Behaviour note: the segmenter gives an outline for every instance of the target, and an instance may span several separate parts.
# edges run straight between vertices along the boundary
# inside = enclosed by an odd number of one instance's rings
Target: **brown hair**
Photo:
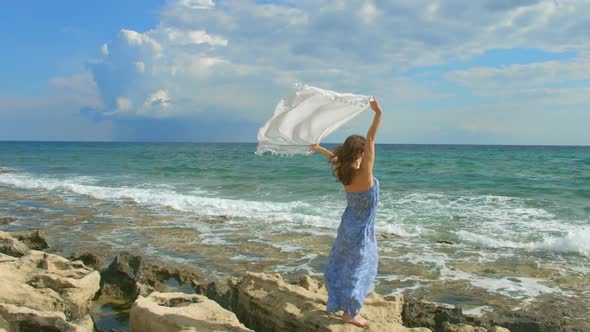
[[[358,135],[352,135],[347,138],[343,144],[336,147],[333,152],[337,159],[334,164],[333,173],[343,185],[348,185],[351,183],[354,173],[354,169],[353,165],[363,154],[366,139],[362,136]]]

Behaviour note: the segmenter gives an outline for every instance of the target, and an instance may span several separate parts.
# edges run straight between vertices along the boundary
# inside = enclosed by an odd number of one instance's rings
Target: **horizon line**
[[[218,141],[110,141],[90,140],[86,141],[78,140],[0,140],[0,143],[114,143],[137,144],[258,144],[258,142],[238,142],[232,141],[228,142]],[[428,145],[451,146],[519,146],[542,147],[590,147],[590,145],[576,144],[514,144],[492,143],[376,143],[376,145]],[[341,144],[341,142],[324,142],[321,144],[327,144],[331,145],[336,144]]]

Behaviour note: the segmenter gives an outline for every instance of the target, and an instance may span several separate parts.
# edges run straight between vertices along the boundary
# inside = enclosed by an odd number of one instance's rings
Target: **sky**
[[[69,141],[140,141],[255,142],[258,130],[272,114],[279,100],[293,93],[295,84],[304,83],[327,89],[375,96],[383,108],[383,117],[377,143],[462,144],[590,145],[590,6],[590,0],[273,0],[116,0],[84,1],[70,0],[42,1],[20,0],[1,3],[0,38],[3,44],[0,61],[0,140]],[[334,143],[353,133],[364,134],[371,121],[371,112],[366,112],[326,139]]]

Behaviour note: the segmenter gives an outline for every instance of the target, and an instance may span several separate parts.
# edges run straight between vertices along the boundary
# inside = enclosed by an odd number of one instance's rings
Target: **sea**
[[[278,273],[295,278],[302,275],[321,276],[346,203],[344,190],[331,173],[330,166],[321,154],[289,156],[255,155],[256,143],[106,143],[66,142],[0,142],[0,231],[44,230],[51,245],[50,251],[64,256],[82,252],[93,252],[107,260],[122,251],[145,256],[161,263],[186,267],[211,278],[222,279],[248,271]],[[453,306],[460,305],[466,313],[479,317],[502,306],[513,310],[564,301],[586,313],[573,318],[590,323],[590,147],[574,146],[397,145],[377,144],[374,174],[380,180],[381,192],[376,223],[380,260],[375,290],[384,295],[402,293],[430,302]]]

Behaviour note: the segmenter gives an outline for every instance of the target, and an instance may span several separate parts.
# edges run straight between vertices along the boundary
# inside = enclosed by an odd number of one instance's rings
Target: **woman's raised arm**
[[[331,161],[335,156],[331,151],[323,147],[318,144],[313,144],[310,146],[310,150],[317,152],[319,152],[322,154]]]
[[[375,152],[374,143],[376,135],[380,125],[382,111],[377,101],[373,97],[370,101],[370,106],[373,110],[375,112],[374,116],[373,121],[367,133],[365,145],[364,150],[364,163],[370,171],[372,171],[374,162]]]

